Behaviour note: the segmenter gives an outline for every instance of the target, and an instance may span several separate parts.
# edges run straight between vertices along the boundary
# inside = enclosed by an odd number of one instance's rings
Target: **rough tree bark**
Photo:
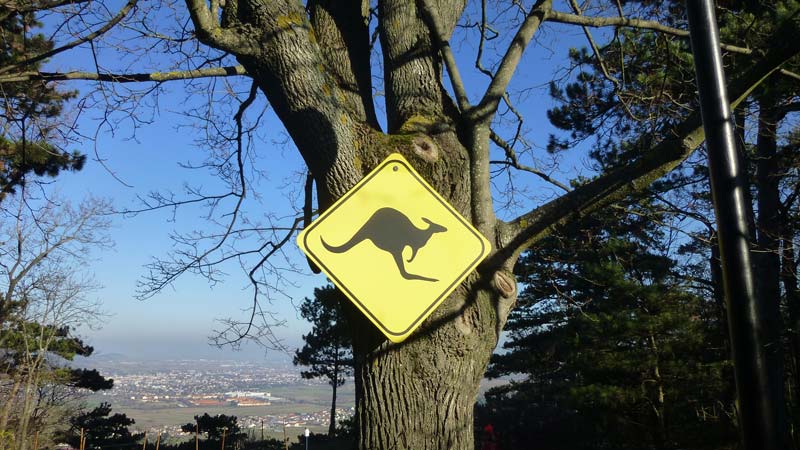
[[[401,344],[390,344],[355,308],[347,306],[353,334],[360,449],[467,449],[473,447],[473,407],[486,366],[517,295],[512,269],[520,253],[559,224],[580,217],[605,204],[642,189],[673,168],[695,150],[704,137],[696,116],[674,129],[674,138],[660,144],[641,160],[595,180],[512,221],[503,223],[494,216],[489,179],[489,126],[526,45],[551,11],[551,0],[537,1],[510,45],[489,86],[476,105],[469,105],[447,42],[465,6],[464,0],[385,0],[378,2],[379,32],[382,49],[388,130],[384,133],[378,124],[372,96],[368,26],[368,3],[354,0],[310,0],[305,7],[297,0],[229,0],[225,1],[186,0],[199,39],[207,45],[234,54],[268,99],[312,172],[322,211],[393,151],[403,154],[427,180],[494,244],[491,256],[425,322],[417,332]],[[730,88],[737,103],[800,48],[795,39],[764,51],[759,61]],[[451,99],[443,83],[443,71],[446,66],[456,100]]]

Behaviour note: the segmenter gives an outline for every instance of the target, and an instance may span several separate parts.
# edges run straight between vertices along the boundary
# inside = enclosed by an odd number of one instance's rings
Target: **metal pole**
[[[712,192],[717,220],[718,236],[737,391],[739,420],[745,450],[781,450],[780,405],[775,400],[770,387],[770,376],[764,344],[763,318],[756,297],[750,259],[748,226],[745,211],[745,178],[738,160],[732,118],[726,91],[718,31],[713,2],[709,0],[686,0],[699,97],[708,153]],[[783,380],[773,380],[781,385]]]

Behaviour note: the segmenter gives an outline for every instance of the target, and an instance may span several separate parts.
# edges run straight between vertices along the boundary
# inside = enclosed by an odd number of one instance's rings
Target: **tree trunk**
[[[392,344],[366,329],[360,339],[355,339],[357,407],[360,449],[435,450],[447,449],[465,450],[474,448],[473,427],[473,410],[481,380],[497,340],[494,309],[489,307],[496,296],[489,290],[469,289],[458,289],[425,323],[418,331],[401,344]],[[375,346],[363,345],[369,339]]]
[[[654,361],[653,372],[653,380],[656,386],[656,398],[652,402],[656,428],[654,433],[652,433],[655,448],[662,449],[667,447],[667,427],[665,413],[665,394],[664,383],[661,375],[660,364],[659,349],[655,335],[651,332],[649,338]]]
[[[718,240],[715,233],[710,240],[711,244],[711,253],[709,261],[711,280],[713,287],[713,296],[720,324],[722,330],[727,330],[726,320],[727,316],[722,280],[722,272]],[[729,340],[723,332],[725,344],[726,354],[730,354]]]
[[[790,389],[789,407],[792,413],[789,417],[796,418],[800,412],[800,401],[797,397],[800,393],[800,294],[798,288],[797,268],[798,263],[795,257],[794,237],[789,230],[785,229],[783,239],[783,252],[781,272],[781,276],[786,298],[787,309],[789,314],[788,323],[791,330],[789,338],[790,347],[787,361],[789,361],[791,375],[788,381]],[[800,436],[798,436],[797,424],[795,420],[791,420],[789,430],[795,448],[800,448]]]
[[[760,102],[757,144],[757,200],[758,206],[757,229],[757,246],[759,251],[754,259],[757,277],[756,286],[764,320],[763,326],[767,359],[771,380],[772,396],[776,406],[774,414],[778,421],[776,429],[785,433],[787,429],[785,412],[783,346],[781,340],[783,325],[780,310],[781,297],[780,288],[781,259],[779,246],[781,227],[779,219],[780,201],[779,183],[781,178],[778,168],[777,153],[777,127],[783,116],[775,111],[775,100],[769,98]]]
[[[332,387],[332,397],[330,415],[330,419],[329,426],[328,435],[332,437],[336,435],[336,412],[337,390],[339,383],[338,349],[337,348],[335,359],[336,357],[336,362],[334,366],[333,379],[331,383]]]
[[[31,367],[26,382],[24,393],[23,407],[20,416],[19,423],[17,429],[17,435],[16,448],[19,450],[26,450],[29,430],[30,421],[33,411],[34,391],[38,384],[38,367]]]
[[[12,374],[14,381],[9,393],[4,402],[2,410],[0,413],[0,433],[7,431],[8,424],[12,408],[16,404],[19,391],[22,385],[22,379]]]

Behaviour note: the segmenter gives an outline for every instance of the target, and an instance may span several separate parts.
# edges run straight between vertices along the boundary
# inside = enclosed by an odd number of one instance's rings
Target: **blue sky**
[[[169,211],[150,212],[132,217],[115,216],[111,236],[115,243],[115,249],[97,253],[90,269],[103,287],[97,294],[111,315],[101,329],[82,331],[99,353],[121,353],[140,358],[189,357],[260,357],[263,351],[250,345],[239,355],[209,347],[207,338],[215,327],[215,319],[229,316],[242,317],[251,300],[251,290],[238,268],[232,267],[224,281],[211,286],[203,277],[186,275],[158,295],[146,301],[135,300],[136,283],[146,272],[145,265],[155,257],[163,257],[171,247],[170,231],[205,227],[207,223],[196,208],[179,211],[176,222]],[[153,122],[132,132],[129,121],[123,121],[113,134],[104,126],[94,143],[88,141],[74,147],[91,157],[83,172],[60,175],[53,186],[75,200],[89,194],[109,198],[118,209],[142,207],[137,197],[155,189],[179,191],[184,181],[213,188],[215,179],[183,169],[177,163],[202,159],[204,149],[197,147],[192,130],[177,127],[188,120],[179,113],[192,101],[203,102],[199,95],[187,96],[180,81],[165,85],[165,92],[160,93]],[[512,84],[517,88],[532,88],[525,101],[517,105],[525,114],[528,138],[543,147],[552,128],[546,120],[545,109],[550,103],[546,84],[553,76],[554,62],[563,60],[568,45],[584,45],[578,28],[561,34],[564,28],[547,26],[528,50]],[[259,132],[261,136],[255,145],[267,176],[255,186],[262,198],[250,212],[259,214],[270,211],[282,216],[291,213],[290,196],[299,189],[297,173],[303,170],[302,162],[287,139],[279,122],[268,112]],[[294,306],[325,282],[324,277],[311,275],[292,239],[288,255],[306,274],[288,273],[290,285],[283,296],[277,296],[269,308],[288,322],[276,332],[291,348],[301,345],[301,335],[310,328],[299,316]],[[454,40],[453,44],[471,94],[477,96],[488,79],[472,70],[476,44],[467,40]],[[524,202],[527,208],[558,193],[553,187],[544,185],[531,174],[522,174],[520,187],[529,187],[532,200]],[[51,62],[54,69],[86,69],[92,66],[86,50]],[[92,110],[81,116],[79,125],[81,133],[93,135],[102,113]],[[581,160],[573,157],[567,171],[553,173],[564,183],[574,174],[586,171]],[[101,63],[114,66],[114,49],[100,51]],[[94,159],[94,146],[105,163],[105,168]],[[86,92],[89,85],[76,84],[68,86]],[[287,358],[273,351],[267,358]],[[500,213],[508,217],[520,211],[512,210]]]
[[[227,353],[207,346],[207,338],[216,325],[215,319],[237,314],[239,310],[247,307],[252,293],[244,279],[235,272],[223,282],[212,286],[203,277],[187,275],[153,298],[141,301],[134,298],[138,281],[146,272],[145,266],[155,257],[164,257],[173,244],[168,233],[177,228],[202,227],[204,218],[198,217],[198,210],[179,211],[175,222],[171,211],[162,210],[132,216],[114,216],[111,237],[115,244],[113,249],[96,252],[91,270],[103,288],[96,294],[111,315],[101,329],[83,331],[99,353],[125,353],[137,357],[156,356],[160,358],[177,354],[205,357],[219,355],[227,357]],[[174,126],[183,118],[175,114],[164,113],[158,122],[140,131],[136,140],[119,139],[108,135],[101,135],[97,143],[100,155],[106,159],[104,167],[92,157],[82,172],[61,175],[53,186],[65,195],[77,200],[86,196],[99,196],[111,199],[115,207],[121,209],[142,207],[136,195],[145,195],[152,189],[179,190],[183,181],[214,182],[200,179],[177,164],[195,158],[198,151],[187,133],[180,133]],[[298,317],[292,302],[285,298],[271,305],[289,323],[278,333],[285,337],[289,346],[299,346],[301,335],[309,326]],[[280,197],[281,186],[300,162],[288,157],[275,166],[269,179],[262,188],[272,190]],[[294,279],[301,287],[290,290],[291,295],[299,301],[325,280],[317,277],[299,275]],[[246,354],[261,354],[258,348],[244,348]],[[90,153],[92,149],[80,147],[83,152]],[[298,253],[292,246],[291,253]]]

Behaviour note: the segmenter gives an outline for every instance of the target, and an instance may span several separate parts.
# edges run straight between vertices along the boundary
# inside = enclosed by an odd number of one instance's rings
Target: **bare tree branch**
[[[172,267],[157,262],[151,267],[156,269],[142,285],[143,289],[138,296],[141,299],[149,298],[158,293],[184,273],[194,268],[200,270],[204,267],[209,267],[224,261],[224,259],[209,263],[202,262],[210,255],[221,248],[231,234],[238,219],[247,191],[247,182],[245,176],[243,152],[243,128],[242,121],[244,113],[255,100],[258,92],[256,83],[253,81],[247,98],[241,103],[234,117],[237,129],[236,144],[236,167],[238,175],[239,191],[224,195],[237,197],[236,203],[229,215],[229,220],[221,236],[214,245],[196,255],[183,255],[188,257],[188,261],[182,261]]]
[[[516,169],[528,172],[536,175],[548,182],[567,192],[572,190],[567,186],[538,169],[519,163],[516,153],[511,145],[500,137],[498,134],[493,131],[491,133],[491,139],[496,145],[504,150],[507,158],[505,161],[490,161],[491,164],[506,164]]]
[[[0,0],[0,8],[7,10],[13,13],[28,13],[51,9],[62,6],[87,2],[91,0],[54,0],[50,1],[44,0],[39,1],[21,2],[17,0]]]
[[[600,49],[596,43],[592,34],[587,26],[581,26],[582,29],[591,48],[601,72],[606,80],[607,80],[613,84],[617,97],[625,112],[632,120],[642,120],[634,115],[626,100],[621,94],[621,83],[619,79],[611,75],[603,58]],[[571,6],[578,16],[584,16],[576,0],[570,0]]]
[[[490,30],[495,33],[495,37],[497,36],[497,32],[490,28],[488,24],[486,5],[486,0],[481,0],[481,11],[480,34],[480,38],[474,66],[482,73],[490,77],[490,79],[494,75],[487,69],[483,67],[482,60],[485,44],[488,39],[486,37],[486,31]]]
[[[453,90],[454,91],[459,109],[463,112],[467,111],[471,106],[468,99],[465,86],[458,68],[448,40],[444,39],[442,30],[438,19],[437,12],[432,9],[428,1],[424,0],[418,0],[418,3],[432,35],[446,65]]]
[[[533,36],[552,11],[552,0],[538,0],[515,35],[501,62],[499,67],[479,104],[471,112],[472,120],[486,122],[490,121],[493,116],[520,61],[524,51]]]
[[[545,20],[558,23],[577,25],[596,28],[603,27],[625,27],[652,30],[666,34],[687,38],[689,37],[689,31],[667,26],[655,21],[641,19],[621,17],[596,17],[565,13],[553,10],[548,12]],[[726,51],[746,55],[752,55],[753,49],[722,43],[721,48]]]
[[[81,80],[120,83],[149,82],[158,82],[216,77],[239,76],[246,76],[247,72],[242,65],[208,68],[191,70],[143,73],[110,73],[77,71],[69,72],[24,72],[0,76],[0,83],[9,83],[27,81],[52,81]]]
[[[128,0],[124,7],[107,23],[97,30],[87,35],[77,39],[67,44],[49,51],[8,66],[0,68],[0,73],[7,73],[11,71],[31,65],[58,54],[76,47],[87,42],[90,42],[110,30],[123,20],[136,5],[139,0]]]
[[[224,342],[218,342],[217,345],[223,345],[234,344],[240,341],[249,335],[252,328],[257,313],[260,309],[258,300],[259,294],[259,283],[255,275],[272,255],[281,249],[294,235],[303,219],[302,217],[297,217],[293,223],[290,229],[279,242],[275,243],[271,241],[264,243],[259,250],[259,253],[269,247],[271,247],[270,251],[263,255],[259,262],[248,272],[248,276],[254,289],[252,311],[250,318],[247,322],[247,327],[243,330],[236,330],[239,335],[231,339]]]

